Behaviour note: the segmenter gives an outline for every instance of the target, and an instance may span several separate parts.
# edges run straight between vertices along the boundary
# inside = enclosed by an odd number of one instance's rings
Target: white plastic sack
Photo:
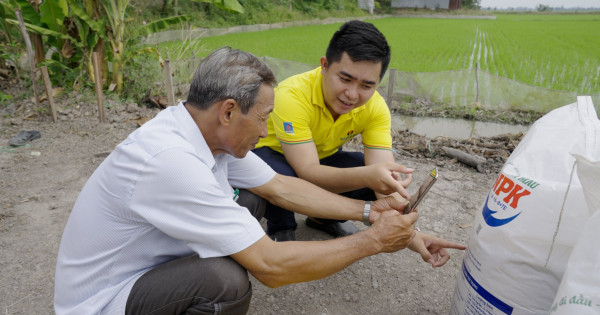
[[[587,221],[582,233],[570,256],[567,267],[562,279],[551,309],[551,314],[564,315],[576,314],[581,315],[600,315],[600,247],[598,243],[600,239],[600,161],[593,162],[582,156],[577,156],[577,171],[583,190],[584,195],[589,208],[593,214]]]
[[[453,303],[450,310],[450,314],[545,314],[549,312],[572,249],[580,235],[583,226],[590,215],[575,168],[574,153],[600,159],[600,125],[590,97],[579,97],[577,102],[554,110],[535,122],[507,161],[484,201],[481,212],[474,218],[473,229],[463,261],[462,269],[458,276]]]

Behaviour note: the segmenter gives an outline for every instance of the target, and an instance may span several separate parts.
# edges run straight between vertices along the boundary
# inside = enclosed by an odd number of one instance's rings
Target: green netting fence
[[[407,96],[413,99],[423,99],[431,102],[448,106],[482,107],[488,109],[513,109],[533,111],[544,113],[556,108],[575,102],[578,95],[590,95],[595,105],[596,110],[600,113],[600,94],[580,94],[575,91],[565,91],[555,90],[533,86],[507,78],[498,76],[479,69],[467,69],[437,72],[403,72],[390,69],[380,84],[379,91],[387,100],[391,96],[393,100],[404,100]],[[180,97],[186,98],[187,94],[186,88],[191,81],[194,72],[201,59],[197,58],[171,61],[174,85],[179,87]],[[268,57],[261,57],[270,66],[279,81],[293,75],[313,69],[318,66]],[[389,81],[393,82],[393,90],[389,89]],[[389,79],[392,74],[394,79]]]
[[[555,90],[533,86],[477,69],[463,69],[450,71],[421,73],[395,72],[393,83],[393,93],[394,97],[406,95],[448,105],[468,106],[479,106],[489,109],[514,109],[535,111],[544,113],[561,106],[575,102],[579,93],[575,92]],[[600,109],[600,94],[591,95],[597,110]],[[389,79],[381,83],[387,88]]]

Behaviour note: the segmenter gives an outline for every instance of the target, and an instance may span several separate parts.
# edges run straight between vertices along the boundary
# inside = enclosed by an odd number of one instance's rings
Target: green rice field
[[[391,67],[403,72],[437,72],[451,70],[479,68],[493,74],[535,86],[585,94],[600,94],[600,14],[576,15],[521,15],[498,15],[495,20],[418,18],[401,17],[369,20],[387,37],[392,49]],[[341,23],[321,25],[314,25],[245,33],[238,33],[199,39],[201,45],[196,54],[203,56],[215,49],[225,45],[249,51],[259,56],[264,56],[317,65],[320,57],[324,54],[328,41]],[[175,50],[179,42],[162,43],[161,49]]]

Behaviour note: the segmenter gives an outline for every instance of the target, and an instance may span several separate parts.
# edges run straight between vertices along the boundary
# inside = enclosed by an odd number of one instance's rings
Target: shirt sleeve
[[[233,187],[246,189],[264,185],[274,177],[276,173],[268,164],[251,151],[249,151],[244,159],[238,159],[232,156],[228,156],[228,178],[229,182]]]
[[[283,87],[278,87],[274,98],[275,107],[271,115],[275,135],[280,142],[288,144],[296,144],[305,143],[313,141],[311,128],[310,130],[312,106],[309,96],[290,87],[285,86]]]
[[[186,242],[191,249],[198,253],[200,257],[212,257],[227,256],[238,252],[248,247],[264,236],[264,231],[258,222],[247,210],[234,202],[230,193],[221,189],[211,169],[195,155],[182,149],[170,149],[149,159],[135,185],[130,202],[132,211],[142,218],[141,223],[149,224],[171,237]]]
[[[369,106],[370,118],[368,123],[362,133],[362,141],[365,148],[392,150],[391,123],[391,115],[388,107],[383,98],[377,91],[366,106]]]

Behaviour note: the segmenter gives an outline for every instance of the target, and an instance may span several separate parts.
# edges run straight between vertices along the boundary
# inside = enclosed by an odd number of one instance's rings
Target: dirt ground
[[[80,190],[93,171],[116,145],[141,124],[156,114],[160,109],[108,101],[106,115],[108,123],[98,123],[95,100],[90,97],[76,96],[57,99],[59,123],[53,123],[48,112],[34,111],[32,102],[16,102],[0,108],[0,271],[0,314],[53,314],[53,286],[56,256],[64,226]],[[451,261],[441,268],[433,269],[412,251],[404,250],[396,253],[372,256],[355,263],[337,274],[321,280],[269,289],[252,278],[254,293],[249,314],[446,314],[451,304],[456,276],[462,261],[462,251],[453,250]],[[414,184],[408,188],[413,193],[432,167],[438,166],[440,178],[420,207],[420,217],[417,225],[422,231],[465,244],[470,234],[472,221],[505,159],[520,139],[519,135],[494,139],[473,139],[465,141],[443,138],[429,139],[404,131],[394,131],[394,143],[397,161],[415,169]],[[479,171],[443,154],[442,146],[448,146],[486,157],[487,161]],[[8,139],[21,130],[38,130],[42,137],[22,147],[8,147]],[[305,227],[303,216],[298,215],[299,228],[297,234],[298,240],[322,240],[330,238],[325,234]],[[362,223],[354,222],[359,229],[367,229]]]

